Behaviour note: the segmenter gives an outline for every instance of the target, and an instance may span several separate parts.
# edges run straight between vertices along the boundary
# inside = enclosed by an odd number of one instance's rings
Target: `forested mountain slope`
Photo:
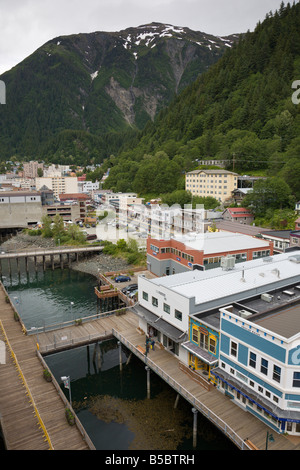
[[[97,162],[118,147],[123,138],[122,133],[143,129],[147,121],[153,121],[159,112],[167,106],[174,97],[219,59],[228,48],[236,41],[238,36],[222,38],[184,28],[156,23],[116,32],[99,32],[58,37],[49,41],[15,67],[0,77],[5,82],[7,91],[6,105],[0,107],[0,159],[6,159],[13,155],[45,158],[62,163],[88,163],[92,159]]]
[[[121,190],[133,189],[139,191],[149,192],[162,191],[167,192],[182,186],[183,177],[181,172],[190,170],[196,167],[195,159],[215,158],[228,160],[228,167],[244,173],[258,169],[267,169],[270,174],[280,174],[289,182],[296,197],[300,198],[300,105],[291,96],[297,92],[292,87],[293,83],[300,79],[300,4],[282,4],[277,12],[268,14],[262,23],[258,23],[254,32],[249,32],[242,36],[238,42],[222,56],[220,60],[181,93],[166,110],[162,111],[154,123],[148,124],[137,140],[128,140],[121,154],[105,164],[112,167],[106,186]],[[163,151],[159,158],[155,154]]]

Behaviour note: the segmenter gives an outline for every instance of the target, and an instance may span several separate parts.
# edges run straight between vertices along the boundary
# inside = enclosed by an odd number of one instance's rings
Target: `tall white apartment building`
[[[36,190],[39,191],[41,187],[45,185],[48,189],[53,190],[54,196],[58,199],[60,194],[78,193],[78,181],[77,177],[67,177],[62,176],[58,177],[42,177],[36,178]]]

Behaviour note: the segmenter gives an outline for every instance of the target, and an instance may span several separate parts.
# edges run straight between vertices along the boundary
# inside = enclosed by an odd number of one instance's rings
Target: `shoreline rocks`
[[[126,272],[130,267],[126,261],[120,258],[116,258],[102,253],[103,254],[96,254],[90,257],[72,263],[71,269],[83,272],[97,277],[99,268],[102,273],[114,271]],[[22,233],[20,233],[2,243],[1,247],[5,252],[13,251],[17,251],[42,248],[45,249],[55,248],[56,246],[54,240],[49,238],[43,238],[39,236],[32,236]]]

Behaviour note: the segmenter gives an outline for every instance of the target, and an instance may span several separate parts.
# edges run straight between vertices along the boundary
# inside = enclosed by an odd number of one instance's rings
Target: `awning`
[[[164,334],[177,343],[182,343],[188,339],[188,335],[183,331],[175,327],[169,323],[140,305],[136,305],[129,310],[131,310],[140,317],[145,319],[149,325],[158,330]]]
[[[187,341],[181,345],[184,348],[199,358],[204,362],[211,366],[217,363],[218,363],[218,358],[217,358],[208,352],[204,350],[192,342],[191,341]]]
[[[246,385],[238,381],[218,367],[210,371],[213,375],[228,385],[232,389],[236,390],[242,395],[260,408],[268,413],[276,419],[276,420],[283,421],[300,423],[300,412],[296,411],[284,410],[267,400],[263,397],[251,389]]]

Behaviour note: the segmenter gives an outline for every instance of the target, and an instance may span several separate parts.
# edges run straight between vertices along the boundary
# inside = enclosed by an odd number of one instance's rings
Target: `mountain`
[[[197,159],[211,159],[226,160],[228,168],[243,173],[255,170],[261,170],[270,175],[278,174],[284,178],[292,188],[295,197],[300,198],[299,180],[300,176],[300,110],[299,99],[292,100],[299,96],[299,84],[296,92],[294,87],[300,79],[300,3],[286,6],[282,3],[278,11],[270,12],[263,22],[259,22],[253,32],[248,32],[213,65],[175,98],[167,109],[163,110],[153,124],[149,123],[134,142],[129,140],[117,158],[105,163],[111,168],[109,177],[106,181],[106,186],[119,190],[135,190],[139,192],[159,193],[183,188],[184,181],[183,172],[197,168]],[[164,168],[170,168],[171,180],[165,175],[165,184],[158,180],[158,164],[157,154],[164,159]]]
[[[237,35],[221,38],[184,28],[158,23],[154,23],[116,32],[99,32],[58,37],[49,41],[15,67],[0,77],[6,84],[6,105],[0,107],[0,155],[3,159],[15,154],[19,156],[68,157],[71,153],[74,164],[79,160],[100,159],[119,145],[116,133],[143,128],[148,121],[153,121],[159,112],[167,106],[173,98],[218,60],[237,39]]]

